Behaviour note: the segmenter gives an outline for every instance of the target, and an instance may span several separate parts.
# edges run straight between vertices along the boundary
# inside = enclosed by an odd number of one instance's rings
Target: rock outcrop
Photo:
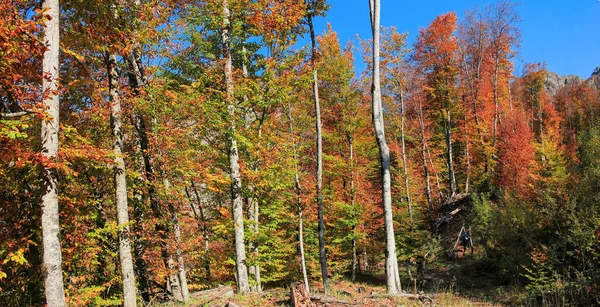
[[[592,86],[593,88],[600,89],[600,66],[597,66],[591,75],[591,77],[586,80],[576,75],[561,76],[556,73],[552,72],[548,72],[546,76],[545,83],[545,88],[549,96],[553,96],[555,94],[563,87],[572,83],[577,82],[586,82]]]
[[[550,96],[554,95],[559,90],[566,85],[570,84],[577,81],[584,81],[581,77],[574,75],[560,76],[556,73],[552,72],[548,72],[546,77],[545,84],[545,88],[547,92]]]
[[[587,81],[590,85],[590,86],[595,88],[596,89],[600,89],[600,66],[598,66],[594,71],[591,76]]]

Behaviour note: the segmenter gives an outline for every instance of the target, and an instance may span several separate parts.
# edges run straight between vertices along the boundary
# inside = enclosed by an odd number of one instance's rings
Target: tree
[[[43,259],[45,275],[45,288],[46,300],[49,307],[66,307],[65,293],[63,283],[62,260],[61,246],[59,238],[60,226],[59,222],[58,181],[56,170],[50,165],[57,156],[59,145],[59,108],[60,104],[59,91],[59,50],[60,46],[59,21],[59,14],[60,8],[58,0],[45,0],[42,5],[45,11],[44,32],[43,40],[47,46],[43,58],[43,104],[46,114],[41,126],[42,144],[42,154],[45,160],[42,181],[43,194],[42,200]]]
[[[131,251],[129,223],[129,216],[127,200],[127,189],[125,164],[123,156],[123,140],[122,121],[121,119],[122,113],[119,90],[119,75],[117,69],[117,62],[116,55],[107,53],[105,57],[108,73],[109,89],[111,104],[111,126],[113,134],[114,174],[114,183],[116,194],[117,213],[119,229],[119,254],[123,284],[124,306],[129,307],[136,306],[136,294],[133,261]]]
[[[458,49],[457,38],[455,34],[457,16],[453,13],[448,13],[437,17],[427,28],[420,30],[420,35],[415,45],[413,57],[421,72],[425,75],[426,83],[425,90],[429,104],[434,108],[440,110],[437,117],[441,119],[441,126],[444,133],[446,154],[446,161],[448,169],[448,182],[451,196],[458,191],[454,166],[453,142],[452,133],[454,124],[453,115],[458,115],[459,109],[457,103],[457,78],[458,70],[457,55]]]
[[[380,155],[382,182],[382,199],[384,211],[386,242],[386,283],[388,294],[397,294],[401,292],[401,287],[398,270],[394,232],[391,199],[390,153],[385,138],[382,101],[381,100],[380,69],[380,0],[369,0],[370,8],[371,26],[373,38],[373,49],[372,66],[373,70],[371,91],[372,101],[373,122]]]
[[[224,61],[224,68],[227,108],[230,116],[229,157],[231,187],[232,205],[235,239],[234,237],[236,259],[237,277],[238,293],[244,293],[250,291],[249,286],[247,269],[246,264],[246,254],[244,238],[243,211],[242,186],[240,172],[238,147],[235,133],[236,129],[235,110],[235,102],[233,82],[233,78],[232,59],[230,43],[230,14],[229,5],[227,0],[223,0],[222,23],[222,54]]]
[[[325,2],[321,0],[306,0],[307,12],[306,18],[308,23],[311,40],[311,64],[313,72],[313,99],[315,111],[316,140],[317,152],[316,192],[317,196],[317,201],[319,220],[319,255],[322,279],[325,293],[328,293],[328,279],[327,258],[325,246],[325,224],[324,220],[322,184],[323,170],[323,166],[322,132],[321,111],[319,97],[319,82],[316,64],[317,56],[317,50],[313,20],[314,17],[322,14],[323,8]]]

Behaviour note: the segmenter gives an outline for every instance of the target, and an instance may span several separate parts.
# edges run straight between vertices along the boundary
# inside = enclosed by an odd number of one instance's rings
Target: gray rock
[[[548,72],[546,76],[545,84],[545,88],[548,94],[552,96],[557,93],[560,89],[566,85],[573,83],[577,81],[582,81],[583,79],[576,75],[560,76],[556,73],[552,72]]]

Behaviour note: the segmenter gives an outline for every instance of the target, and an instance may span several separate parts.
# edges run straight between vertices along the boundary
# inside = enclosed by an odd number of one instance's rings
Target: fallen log
[[[422,303],[425,301],[429,302],[431,307],[435,307],[435,301],[430,297],[423,294],[417,294],[403,293],[401,294],[390,295],[388,294],[373,294],[368,297],[373,298],[382,298],[386,297],[403,298],[417,300]]]
[[[327,304],[334,304],[349,305],[353,305],[353,303],[347,301],[341,300],[334,298],[330,297],[326,297],[318,295],[311,295],[310,298],[312,300],[320,302],[318,303]]]
[[[195,292],[189,295],[193,298],[199,299],[198,303],[190,306],[190,307],[194,307],[203,306],[210,302],[229,297],[234,295],[233,288],[230,286],[222,286],[222,285],[216,288],[207,290]]]

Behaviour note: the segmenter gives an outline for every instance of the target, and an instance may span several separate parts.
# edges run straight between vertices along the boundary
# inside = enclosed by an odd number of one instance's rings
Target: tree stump
[[[291,302],[293,307],[317,307],[311,300],[310,295],[307,291],[305,285],[302,283],[295,283],[291,285]]]

